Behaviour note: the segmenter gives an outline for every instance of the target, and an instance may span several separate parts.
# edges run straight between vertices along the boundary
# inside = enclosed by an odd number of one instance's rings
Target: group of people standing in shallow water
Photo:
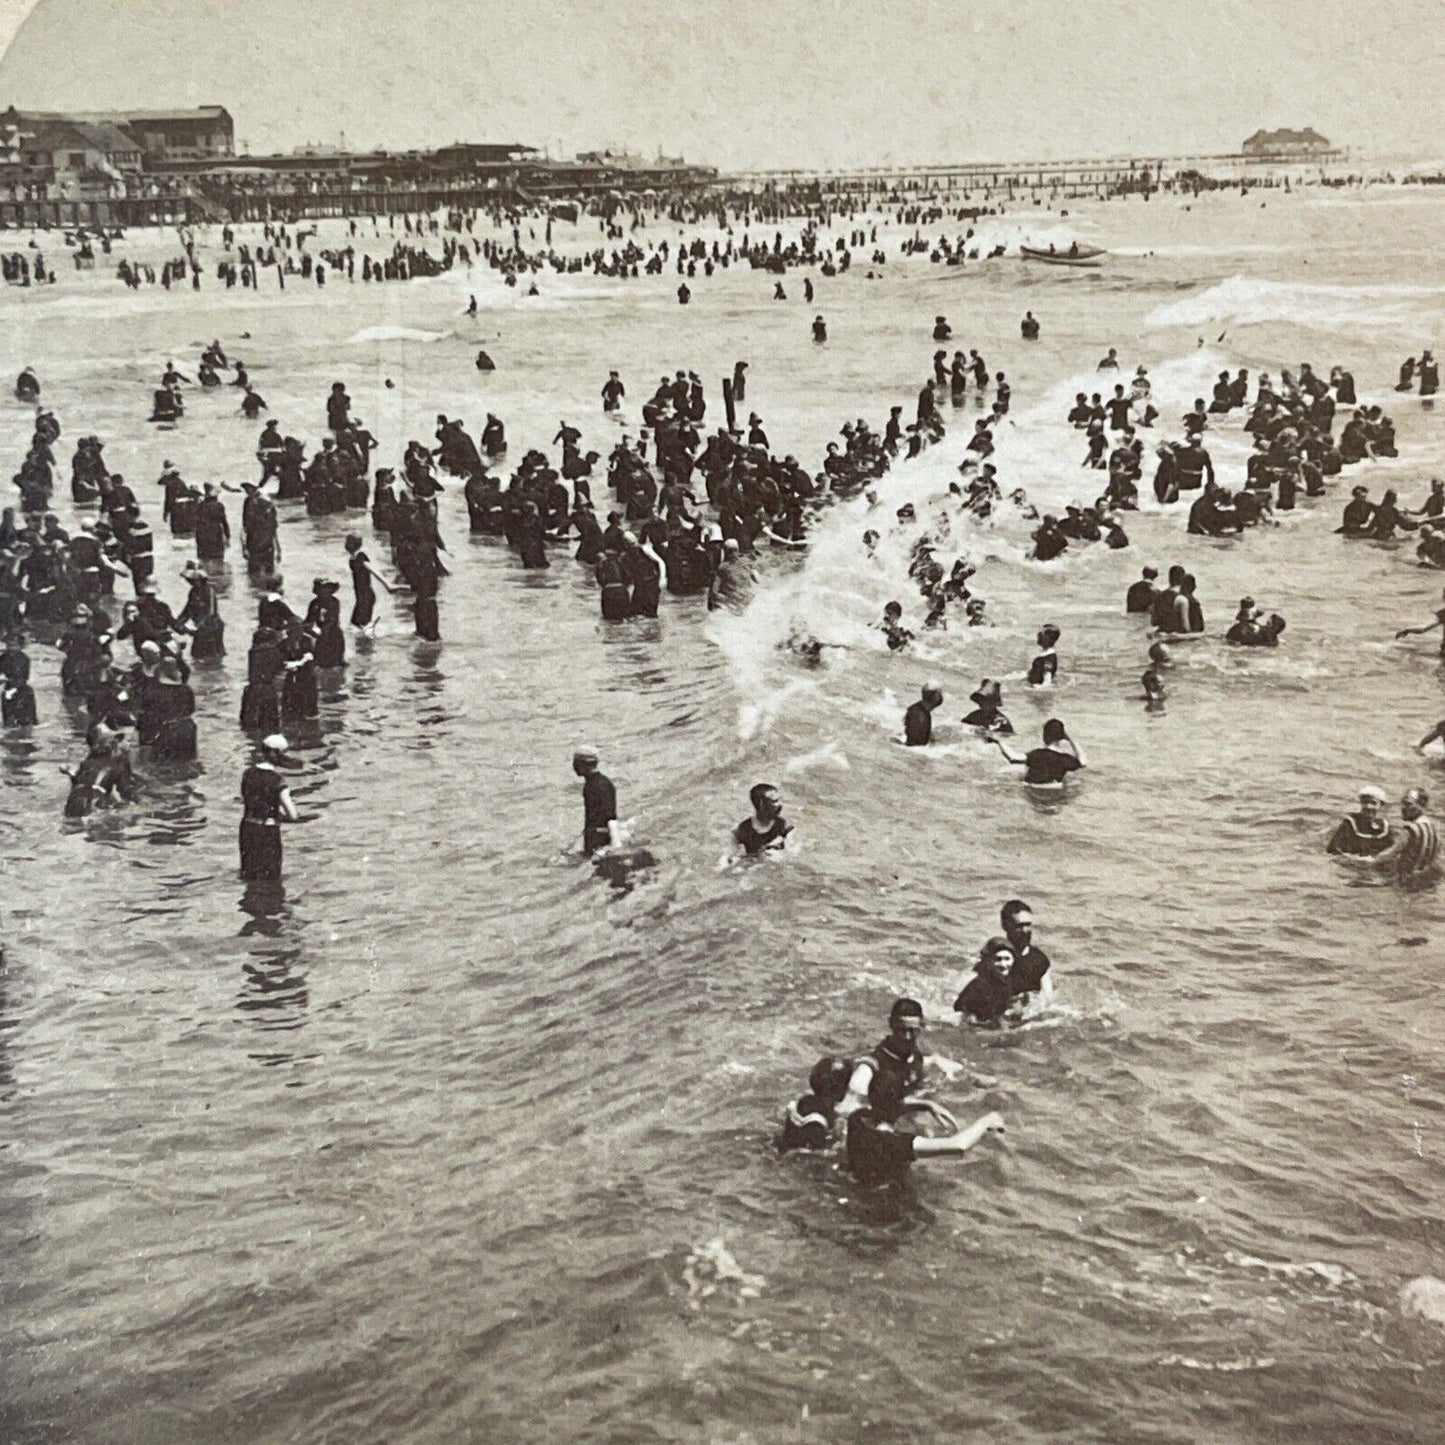
[[[873,1187],[902,1181],[914,1161],[961,1157],[986,1137],[1004,1132],[1002,1115],[991,1110],[964,1127],[947,1108],[930,1096],[921,1038],[925,1028],[925,1009],[917,999],[896,998],[889,1012],[887,1035],[870,1051],[854,1056],[824,1055],[810,1070],[808,1091],[785,1108],[777,1141],[779,1151],[830,1149],[841,1134],[848,1168],[860,1187]],[[952,1006],[962,1023],[995,1027],[1007,1018],[1017,1019],[1053,993],[1050,956],[1035,942],[1032,910],[1023,899],[1005,901],[1000,911],[1001,932],[985,941]],[[986,1088],[989,1080],[974,1080]]]
[[[748,367],[740,361],[723,389],[728,423],[707,433],[708,390],[692,371],[664,375],[641,406],[641,431],[618,440],[604,461],[564,419],[553,439],[558,465],[540,448],[527,451],[504,487],[497,472],[508,453],[504,426],[491,414],[475,441],[460,421],[439,415],[434,443],[411,441],[398,470],[370,468],[375,442],[338,382],[326,399],[327,436],[314,455],[270,421],[258,441],[259,478],[245,483],[238,534],[248,571],[261,592],[239,717],[258,745],[242,780],[241,866],[248,879],[281,874],[280,826],[299,817],[286,782],[292,735],[317,718],[320,673],[344,665],[346,649],[338,582],[317,577],[303,616],[284,600],[277,504],[302,504],[310,516],[364,512],[389,546],[394,582],[373,565],[359,531],[344,543],[354,594],[352,626],[375,625],[378,588],[409,594],[418,638],[440,640],[438,600],[448,570],[437,505],[451,478],[460,482],[470,531],[506,539],[525,568],[543,568],[563,543],[593,572],[603,619],[656,616],[661,593],[705,596],[709,607],[742,607],[752,590],[752,555],[765,546],[799,547],[819,506],[866,491],[871,505],[894,459],[917,456],[946,432],[940,400],[987,396],[991,414],[976,421],[953,493],[960,515],[979,522],[1012,513],[1035,524],[1033,556],[1047,562],[1094,541],[1127,547],[1122,518],[1138,506],[1147,432],[1161,421],[1147,372],[1078,396],[1066,422],[1085,436],[1084,470],[1108,475],[1098,496],[1041,518],[1021,488],[1006,493],[994,457],[994,434],[1010,413],[1012,387],[972,348],[936,349],[911,422],[895,404],[881,433],[862,420],[846,422],[815,472],[772,450],[761,414],[747,411]],[[154,582],[153,538],[134,492],[105,465],[99,438],[81,437],[72,466],[73,501],[96,512],[71,535],[49,510],[59,423],[41,407],[31,447],[17,477],[23,519],[10,508],[0,529],[0,603],[7,639],[0,666],[5,726],[31,726],[37,715],[22,627],[60,630],[63,693],[84,702],[89,752],[73,771],[67,816],[135,797],[139,783],[125,739],[131,733],[157,763],[193,760],[197,750],[191,668],[222,656],[225,636],[210,571],[234,545],[229,516],[217,486],[192,487],[168,461],[160,478],[163,524],[196,541],[183,608],[172,614]],[[1278,379],[1227,373],[1180,418],[1181,440],[1159,443],[1152,489],[1163,506],[1187,505],[1189,533],[1234,536],[1327,491],[1329,479],[1373,457],[1395,455],[1394,426],[1379,406],[1359,406],[1350,372],[1335,366],[1325,381],[1307,363]],[[1402,876],[1429,877],[1438,851],[1424,790],[1408,791],[1398,826],[1385,822],[1372,790],[1331,839],[1331,853],[1387,861]],[[1127,607],[1155,629],[1142,682],[1148,706],[1164,703],[1170,647],[1205,633],[1195,578],[1177,566],[1161,588],[1152,567],[1130,591]],[[984,678],[965,717],[1031,785],[1057,787],[1086,763],[1061,719],[1045,720],[1040,747],[1013,748],[999,680]],[[1445,562],[1445,488],[1437,482],[1419,509],[1403,509],[1392,492],[1373,504],[1356,487],[1341,533],[1378,540],[1419,529],[1422,560]],[[936,536],[922,535],[909,563],[926,608],[922,628],[944,628],[952,611],[981,626],[985,608],[966,557],[945,568]],[[1013,988],[1020,950],[1006,931],[986,946],[958,1005],[969,1017],[998,1019],[1016,999],[1041,990]],[[585,752],[576,761],[587,809],[583,851],[602,857],[623,847],[612,786]],[[745,856],[779,851],[792,834],[776,786],[757,783],[733,839]],[[1238,411],[1255,443],[1242,488],[1222,486],[1204,438]],[[1279,647],[1285,622],[1244,598],[1224,640],[1243,647]],[[212,390],[232,368],[247,416],[266,409],[245,371],[213,342],[200,356],[199,385]],[[931,682],[904,715],[904,742],[927,747],[944,691]],[[870,1078],[861,1093],[885,1134],[909,1106],[909,1093]],[[747,245],[735,254],[770,272],[818,256],[816,248]],[[1058,628],[1042,628],[1028,683],[1048,687],[1059,670]],[[648,257],[695,276],[724,257],[657,248]],[[180,421],[186,378],[169,362],[161,379],[169,422]],[[888,649],[904,652],[914,638],[896,601],[881,626]],[[1428,399],[1438,382],[1428,351],[1400,377]],[[616,370],[601,385],[601,412],[615,420],[627,394]],[[15,384],[18,400],[39,407],[40,381],[28,367]],[[822,660],[822,645],[805,637],[793,648],[811,666]],[[116,580],[129,579],[137,596],[114,613]],[[502,269],[522,253],[492,247],[484,259]],[[946,317],[934,317],[934,346],[954,341]],[[349,275],[355,252],[330,254],[324,263]],[[1019,328],[1024,343],[1038,339],[1039,323],[1030,312]],[[593,499],[593,486],[608,488],[605,526]],[[385,275],[411,274],[398,250]],[[824,345],[828,328],[819,315],[811,334]],[[290,252],[292,241],[280,233],[266,239]],[[1336,439],[1337,408],[1351,413]],[[1099,370],[1118,370],[1112,350]]]

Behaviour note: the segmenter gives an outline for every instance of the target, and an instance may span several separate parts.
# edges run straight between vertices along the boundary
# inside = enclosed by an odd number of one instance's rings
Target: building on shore
[[[1292,161],[1336,158],[1342,154],[1329,140],[1309,126],[1302,130],[1284,129],[1269,130],[1259,129],[1242,143],[1241,153],[1247,160],[1264,161]]]
[[[358,152],[339,149],[305,148],[286,154],[236,155],[233,118],[222,105],[189,110],[62,113],[11,108],[0,113],[0,228],[16,225],[164,224],[355,215],[535,202],[539,199],[692,189],[716,181],[717,171],[661,156],[654,162],[624,153],[603,152],[553,161],[528,144],[459,142],[428,150]]]
[[[0,113],[0,195],[12,200],[72,201],[127,198],[144,190],[144,176],[156,166],[180,159],[198,160],[228,156],[234,152],[234,122],[225,107],[209,106],[183,111],[49,112],[20,110],[13,106]]]

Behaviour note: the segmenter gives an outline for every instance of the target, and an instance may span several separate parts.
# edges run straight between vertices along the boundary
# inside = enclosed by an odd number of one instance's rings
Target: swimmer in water
[[[953,1009],[979,1023],[997,1023],[1013,1004],[1014,994],[1009,982],[1009,973],[1015,961],[1012,950],[1006,938],[995,935],[984,944],[974,968],[974,974],[961,990],[955,1000]]]
[[[1150,645],[1148,652],[1149,665],[1141,680],[1144,690],[1146,702],[1152,707],[1161,706],[1167,695],[1163,677],[1163,670],[1172,664],[1172,655],[1164,643],[1157,641]]]
[[[1025,767],[1024,783],[1032,785],[1062,786],[1068,775],[1086,766],[1078,748],[1068,736],[1064,723],[1057,719],[1048,719],[1042,726],[1042,746],[1021,754],[1016,752],[996,734],[988,734],[989,740],[995,743],[1009,763]]]
[[[1023,899],[1013,898],[1003,904],[1000,911],[1000,923],[1015,960],[1009,974],[1010,987],[1016,997],[1038,993],[1046,998],[1053,995],[1053,984],[1050,975],[1051,959],[1034,941],[1033,911]]]
[[[1375,860],[1378,865],[1391,867],[1402,882],[1420,881],[1435,873],[1439,852],[1439,839],[1436,824],[1428,815],[1429,795],[1423,788],[1411,788],[1403,795],[1400,806],[1401,826],[1394,831],[1390,847],[1378,854]]]
[[[1157,568],[1152,567],[1144,567],[1140,578],[1130,586],[1126,594],[1126,613],[1132,615],[1141,614],[1147,616],[1152,612],[1154,600],[1159,590],[1155,584],[1158,576]]]
[[[1437,741],[1445,742],[1445,719],[1441,719],[1417,744],[1417,750],[1424,751],[1433,743]]]
[[[819,639],[804,631],[793,631],[782,646],[799,658],[809,667],[821,666],[824,645]]]
[[[1061,636],[1061,631],[1056,625],[1048,624],[1038,632],[1036,640],[1041,650],[1031,663],[1027,680],[1032,687],[1051,684],[1056,680],[1058,665],[1056,646]]]
[[[1386,794],[1378,787],[1371,785],[1360,789],[1358,810],[1342,818],[1327,844],[1326,853],[1333,856],[1362,857],[1374,858],[1386,851],[1393,842],[1392,827],[1385,816]]]
[[[1434,621],[1420,626],[1401,629],[1394,634],[1397,641],[1411,636],[1424,634],[1442,627],[1441,654],[1445,658],[1445,605],[1436,610]],[[1442,600],[1445,600],[1445,593],[1442,593]]]
[[[572,763],[574,773],[583,780],[584,823],[583,836],[583,852],[590,857],[612,848],[621,847],[623,841],[617,817],[616,791],[612,781],[600,771],[598,753],[592,748],[580,748],[574,752]]]
[[[877,1072],[871,1077],[866,1105],[847,1118],[846,1151],[849,1168],[860,1187],[870,1188],[902,1180],[913,1162],[919,1159],[962,1157],[988,1134],[1001,1134],[1005,1123],[997,1112],[989,1112],[962,1129],[948,1116],[955,1132],[932,1138],[900,1127],[911,1106],[893,1076]]]
[[[915,1097],[923,1087],[925,1057],[918,1043],[924,1027],[923,1007],[914,999],[903,997],[897,999],[889,1011],[889,1032],[872,1051],[854,1062],[844,1097],[837,1109],[838,1119],[845,1120],[865,1106],[873,1080],[884,1075],[897,1087],[906,1107],[918,1107],[936,1112],[947,1127],[956,1127],[948,1114],[929,1102]]]
[[[736,826],[733,836],[746,855],[753,856],[768,851],[781,851],[785,848],[788,835],[793,831],[793,825],[783,817],[781,795],[775,784],[759,783],[751,787],[749,796],[754,812]]]
[[[896,601],[891,601],[885,605],[883,619],[876,625],[885,635],[889,649],[894,652],[904,650],[913,640],[914,634],[902,626],[902,606]]]
[[[1002,710],[1002,690],[999,681],[985,678],[969,699],[975,703],[975,709],[960,720],[966,726],[973,726],[990,733],[1013,734],[1013,726]]]
[[[943,703],[943,693],[937,681],[929,681],[922,689],[920,699],[909,706],[904,716],[904,742],[909,747],[926,746],[932,741],[932,712]]]
[[[830,1055],[818,1060],[809,1074],[809,1092],[790,1104],[785,1111],[776,1146],[780,1153],[798,1149],[825,1150],[833,1143],[837,1107],[845,1097],[853,1066],[851,1061]]]

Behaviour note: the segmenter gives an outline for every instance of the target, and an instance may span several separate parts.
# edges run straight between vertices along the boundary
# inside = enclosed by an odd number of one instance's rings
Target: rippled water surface
[[[450,560],[438,648],[416,644],[400,608],[324,687],[320,725],[301,738],[284,889],[246,891],[235,875],[236,786],[246,749],[235,723],[254,597],[241,566],[223,584],[230,656],[197,674],[201,763],[148,778],[138,806],[67,826],[59,766],[82,752],[81,723],[60,705],[57,653],[33,642],[41,726],[0,740],[5,966],[0,975],[0,1437],[16,1441],[1233,1441],[1438,1440],[1445,1429],[1445,1337],[1398,1305],[1408,1280],[1443,1273],[1440,895],[1363,884],[1322,857],[1323,836],[1361,783],[1445,785],[1412,745],[1443,711],[1435,644],[1390,642],[1395,627],[1428,618],[1440,582],[1402,547],[1341,543],[1332,497],[1236,544],[1186,537],[1178,511],[1131,519],[1132,548],[1026,566],[1016,523],[943,543],[976,559],[993,627],[926,635],[913,655],[889,656],[866,626],[895,595],[922,620],[903,570],[909,532],[863,557],[864,502],[831,508],[805,557],[769,557],[748,615],[708,619],[696,599],[665,600],[660,620],[604,628],[591,579],[561,552],[541,576],[467,533],[459,486],[442,500]],[[935,313],[1013,381],[1015,406],[996,458],[1003,480],[1049,503],[1092,495],[1063,412],[1107,346],[1150,368],[1169,429],[1220,368],[1343,364],[1397,416],[1402,456],[1361,478],[1417,505],[1441,459],[1442,414],[1390,392],[1399,359],[1443,338],[1442,204],[1422,191],[1114,203],[1062,223],[1116,253],[1095,274],[889,261],[882,279],[820,279],[816,304],[775,304],[762,274],[719,274],[677,307],[674,276],[631,283],[549,278],[530,304],[485,275],[386,286],[134,295],[101,273],[3,297],[6,367],[36,366],[65,436],[96,432],[156,523],[161,588],[178,604],[184,547],[163,536],[154,480],[169,457],[194,481],[250,477],[256,427],[233,414],[234,396],[195,396],[178,431],[145,425],[153,377],[215,335],[245,362],[284,429],[319,442],[329,382],[344,380],[389,464],[442,413],[506,418],[515,457],[571,420],[604,455],[614,435],[596,400],[608,368],[622,370],[634,407],[659,373],[689,366],[711,386],[743,355],[774,446],[814,464],[841,420],[910,401],[927,369]],[[929,1049],[968,1068],[938,1093],[961,1113],[1000,1108],[1009,1132],[959,1164],[921,1167],[904,1195],[858,1192],[832,1159],[775,1156],[772,1123],[818,1053],[868,1048],[900,990],[927,1001]],[[947,1007],[1004,898],[1027,896],[1060,984],[1054,1006],[1021,1029],[960,1033]],[[1063,716],[1091,763],[1065,800],[1035,798],[956,722],[981,676],[1000,676],[1020,734]],[[1215,640],[1178,652],[1167,711],[1147,716],[1137,695],[1145,642],[1120,601],[1141,564],[1194,570]],[[568,856],[581,818],[570,748],[593,741],[658,869],[622,894]],[[718,867],[755,780],[781,785],[802,846],[760,866]],[[345,519],[290,515],[281,531],[289,596],[304,600],[313,575],[344,576]],[[973,395],[944,445],[888,477],[882,514],[907,499],[931,516],[972,420]],[[1216,640],[1244,592],[1290,622],[1278,654],[1229,656]],[[949,695],[928,755],[896,746],[900,709],[931,674]],[[1044,621],[1064,628],[1058,689],[1037,698],[1019,681]],[[842,646],[806,673],[777,645],[799,624]],[[1235,416],[1212,444],[1222,474],[1238,478],[1247,452]],[[0,446],[18,468],[30,418],[0,403]],[[1043,321],[1041,344],[1017,340],[1025,306]],[[808,340],[813,311],[828,316],[828,346]]]

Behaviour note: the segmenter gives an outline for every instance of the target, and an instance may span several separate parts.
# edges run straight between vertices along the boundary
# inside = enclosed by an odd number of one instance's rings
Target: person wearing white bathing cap
[[[1359,789],[1359,810],[1345,816],[1338,825],[1327,844],[1327,851],[1330,855],[1353,857],[1376,857],[1390,848],[1393,841],[1393,831],[1385,815],[1386,795],[1380,787],[1369,785]]]
[[[943,701],[944,696],[938,681],[931,680],[923,686],[920,699],[909,706],[905,713],[904,722],[905,743],[909,746],[926,746],[932,739],[932,713]]]
[[[282,870],[281,822],[299,822],[299,814],[279,769],[289,749],[288,740],[277,732],[267,736],[259,743],[254,761],[243,773],[240,786],[243,808],[239,834],[240,866],[241,876],[248,881],[274,881],[280,879]]]
[[[621,846],[622,840],[617,819],[616,791],[612,781],[600,771],[598,753],[594,747],[580,746],[574,750],[572,765],[574,773],[583,780],[584,825],[583,832],[583,852],[590,857],[609,848]]]

